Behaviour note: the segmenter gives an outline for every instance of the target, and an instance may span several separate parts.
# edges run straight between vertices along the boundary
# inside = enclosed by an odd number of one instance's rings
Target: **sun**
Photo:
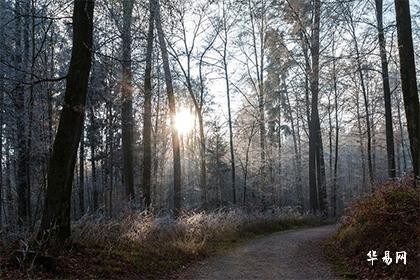
[[[193,130],[194,126],[194,116],[191,111],[185,108],[182,108],[177,111],[175,118],[175,127],[180,134],[183,135],[187,134]]]

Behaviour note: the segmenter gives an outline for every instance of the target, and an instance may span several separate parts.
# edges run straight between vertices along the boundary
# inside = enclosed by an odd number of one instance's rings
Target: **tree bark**
[[[417,178],[417,185],[419,185],[420,179],[420,113],[419,96],[417,88],[416,71],[413,47],[411,22],[409,0],[395,0],[396,20],[398,35],[398,40],[400,63],[400,71],[402,88],[409,138],[412,157],[414,174]]]
[[[5,209],[3,201],[3,191],[4,187],[3,172],[3,133],[4,111],[4,102],[5,90],[4,81],[5,73],[0,70],[0,229],[3,225],[3,215]],[[2,49],[6,46],[2,45],[5,43],[5,27],[2,25],[0,28],[0,61],[4,61],[4,55]],[[0,18],[4,18],[5,14],[4,12],[5,8],[5,0],[0,0],[0,7],[1,9],[0,14]]]
[[[48,245],[54,245],[61,246],[69,239],[71,234],[70,225],[70,210],[73,176],[78,147],[82,131],[85,112],[85,107],[89,76],[91,65],[94,0],[75,0],[73,14],[73,44],[70,64],[66,80],[66,86],[64,102],[49,164],[48,177],[48,184],[45,199],[41,225],[38,234],[39,239],[47,240]]]
[[[0,73],[0,228],[2,228],[3,224],[3,214],[4,210],[3,197],[3,124],[4,96],[4,90],[3,77],[3,73]],[[3,30],[0,30],[0,40],[3,39]],[[1,6],[4,3],[0,3]],[[1,60],[4,57],[0,57]]]

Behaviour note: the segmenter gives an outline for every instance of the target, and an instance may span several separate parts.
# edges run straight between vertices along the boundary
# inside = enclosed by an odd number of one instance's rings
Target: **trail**
[[[339,279],[334,274],[323,254],[322,245],[322,241],[330,235],[336,230],[336,226],[324,226],[314,228],[284,231],[254,240],[222,256],[217,256],[204,261],[197,264],[188,269],[180,275],[179,279],[207,279],[211,280],[226,279],[316,279]]]

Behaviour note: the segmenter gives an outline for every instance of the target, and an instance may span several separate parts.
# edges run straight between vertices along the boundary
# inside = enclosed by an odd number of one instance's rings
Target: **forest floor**
[[[240,209],[193,213],[184,215],[175,221],[142,214],[128,215],[119,222],[86,218],[74,226],[73,242],[69,248],[63,251],[41,251],[21,245],[27,244],[23,240],[17,241],[7,250],[0,250],[0,279],[165,279],[250,279],[309,279],[332,279],[334,275],[324,258],[322,240],[327,239],[335,230],[336,226],[321,226],[331,222],[312,216],[304,216],[293,214],[285,214],[280,211],[256,212],[247,212]],[[25,257],[15,257],[14,253],[23,250]],[[35,254],[33,259],[26,253]]]
[[[323,253],[323,241],[334,233],[338,227],[334,225],[320,227],[291,230],[276,233],[253,240],[221,256],[215,256],[200,262],[187,269],[178,275],[176,279],[210,279],[214,280],[221,279],[340,279],[335,274],[330,264]]]

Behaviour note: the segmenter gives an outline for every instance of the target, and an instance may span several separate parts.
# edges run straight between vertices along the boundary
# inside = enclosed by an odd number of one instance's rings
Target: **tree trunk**
[[[5,156],[5,160],[6,166],[5,175],[6,183],[5,181],[6,189],[6,194],[5,196],[7,201],[9,202],[7,206],[7,219],[6,219],[8,224],[12,224],[13,215],[14,211],[13,206],[14,200],[12,194],[12,186],[11,182],[12,172],[10,152],[10,148],[11,144],[9,139],[6,139]]]
[[[98,209],[98,191],[96,171],[96,160],[95,156],[96,144],[96,134],[95,136],[96,130],[95,116],[94,111],[93,104],[90,104],[90,109],[89,107],[90,113],[90,123],[91,127],[90,136],[90,140],[91,164],[92,192],[93,207],[92,209],[95,213]],[[93,103],[93,100],[91,100],[91,103]]]
[[[207,201],[207,176],[206,155],[206,141],[204,131],[204,124],[202,112],[202,103],[200,109],[197,113],[198,117],[199,130],[200,146],[200,186],[202,194],[201,199],[202,205],[205,205]]]
[[[337,216],[337,187],[338,177],[337,179],[338,173],[338,159],[339,137],[339,131],[338,108],[338,100],[337,77],[336,65],[335,52],[335,41],[333,41],[333,54],[334,58],[333,63],[333,79],[334,97],[334,101],[335,113],[334,117],[335,121],[335,141],[334,168],[333,172],[332,195],[332,216],[335,217]]]
[[[4,96],[5,90],[4,81],[5,73],[0,70],[0,230],[3,225],[3,215],[5,209],[3,201],[3,190],[4,186],[3,173],[3,133],[4,111]],[[3,25],[0,28],[0,61],[4,61],[4,56],[3,52],[5,40],[5,29]],[[5,14],[5,0],[0,0],[0,18],[4,18]]]
[[[373,174],[372,153],[372,144],[371,127],[371,123],[369,106],[369,102],[368,93],[366,88],[365,77],[364,79],[363,69],[360,52],[353,20],[351,13],[350,16],[350,26],[356,54],[357,71],[359,75],[363,97],[364,103],[366,127],[367,137],[367,149],[368,169],[369,185],[372,185],[373,181]]]
[[[79,210],[80,216],[83,216],[85,212],[84,201],[84,138],[83,127],[82,129],[82,134],[80,142],[79,157],[79,188],[78,192],[79,196]]]
[[[3,214],[4,210],[3,197],[3,121],[4,99],[4,90],[3,77],[3,73],[0,73],[0,229],[2,228],[3,224]],[[3,30],[0,30],[0,40],[3,39]],[[3,61],[2,57],[0,57],[0,61]],[[1,5],[3,5],[3,3],[0,4]],[[5,41],[0,41],[3,42]]]
[[[150,14],[148,31],[147,38],[146,63],[145,75],[144,90],[144,104],[143,127],[143,178],[142,178],[144,198],[145,207],[146,209],[150,208],[151,204],[151,182],[152,160],[151,142],[152,124],[152,84],[151,80],[152,64],[152,59],[154,35],[154,13],[153,0],[150,0]]]
[[[22,59],[22,53],[25,53],[26,41],[29,40],[27,32],[22,32],[22,15],[24,12],[21,6],[21,1],[15,1],[16,25],[15,36],[16,52],[15,61],[16,65],[16,69],[18,69],[15,101],[15,105],[17,140],[17,176],[17,180],[18,212],[18,223],[20,227],[27,226],[29,221],[28,217],[29,213],[28,204],[29,198],[28,200],[29,187],[27,177],[28,172],[27,157],[27,139],[25,121],[25,89],[23,83],[24,83],[27,63],[27,59]],[[25,45],[22,48],[22,39]]]
[[[236,205],[236,175],[235,166],[236,168],[235,161],[234,149],[233,132],[231,109],[230,89],[229,80],[228,70],[227,55],[227,29],[226,22],[224,22],[224,26],[225,30],[224,39],[223,62],[224,72],[225,76],[226,90],[227,103],[228,113],[229,138],[230,147],[231,165],[231,179],[232,203]]]
[[[75,0],[73,14],[73,44],[71,58],[67,78],[64,103],[59,122],[57,133],[54,141],[52,154],[49,162],[48,181],[41,224],[38,235],[38,239],[48,240],[48,244],[54,246],[54,245],[61,246],[68,240],[71,234],[70,225],[70,210],[73,176],[76,158],[84,120],[86,99],[91,62],[94,0]]]
[[[378,34],[382,71],[382,75],[384,95],[385,114],[386,130],[387,157],[388,169],[388,174],[389,178],[395,178],[396,176],[395,160],[394,143],[393,126],[392,122],[391,99],[391,93],[390,89],[389,80],[388,64],[386,50],[386,43],[384,35],[383,20],[383,0],[375,0],[376,8],[376,13]]]
[[[403,172],[404,174],[407,169],[407,161],[405,144],[404,137],[404,131],[402,122],[401,107],[401,98],[398,94],[397,111],[398,120],[400,136],[400,141],[403,159]]]
[[[160,127],[161,101],[161,72],[159,67],[159,52],[157,52],[155,62],[156,60],[157,84],[157,88],[156,92],[157,98],[156,114],[154,126],[153,150],[154,155],[153,168],[153,174],[155,179],[153,185],[153,197],[152,195],[153,203],[158,207],[160,207],[160,192],[157,191],[159,186],[161,186],[158,174],[159,172],[159,158],[157,149],[158,141],[158,137],[157,137]]]
[[[123,5],[123,21],[122,44],[122,139],[123,161],[123,177],[127,200],[134,200],[134,188],[133,165],[133,128],[134,124],[133,115],[133,95],[132,80],[131,57],[131,45],[132,41],[131,30],[133,4],[133,0],[124,0]]]
[[[320,0],[315,0],[314,5],[314,24],[312,38],[312,44],[310,49],[312,58],[312,63],[311,80],[310,85],[312,94],[311,107],[311,116],[309,134],[309,170],[310,192],[311,210],[314,212],[319,209],[322,214],[326,214],[327,208],[327,196],[326,192],[325,169],[323,150],[322,143],[322,138],[320,124],[318,108],[319,82],[319,43],[321,3]]]
[[[181,163],[180,146],[178,132],[176,128],[175,122],[176,112],[176,103],[173,88],[172,78],[170,69],[168,53],[165,40],[161,21],[160,10],[160,5],[159,0],[152,0],[154,5],[155,13],[155,20],[159,42],[161,51],[164,71],[165,78],[166,88],[168,99],[170,115],[171,133],[172,139],[173,161],[174,183],[174,213],[175,217],[179,216],[181,209],[181,204],[182,200],[181,193]]]
[[[113,133],[114,135],[113,118],[114,118],[112,108],[112,102],[109,102],[108,107],[108,132],[109,154],[109,159],[108,163],[109,173],[109,216],[112,217],[113,215],[113,199],[114,177],[114,138]]]
[[[250,21],[252,30],[252,38],[253,42],[252,46],[254,54],[254,64],[256,69],[257,85],[255,89],[257,93],[258,99],[258,115],[260,138],[260,161],[261,190],[265,193],[266,177],[266,137],[265,114],[265,105],[264,82],[264,46],[265,36],[264,32],[265,18],[264,20],[265,14],[264,3],[262,3],[261,12],[261,20],[259,28],[260,49],[260,56],[258,59],[257,43],[257,39],[254,15],[255,11],[255,7],[252,7],[250,0],[249,0],[248,4],[250,16]]]
[[[303,190],[302,186],[300,168],[301,170],[301,162],[299,152],[298,140],[298,136],[299,130],[296,129],[299,124],[295,124],[291,106],[290,101],[289,94],[284,80],[283,79],[285,91],[285,95],[287,107],[288,117],[290,120],[291,124],[291,128],[293,143],[294,155],[294,159],[295,179],[296,193],[299,205],[301,208],[302,211],[304,206]]]
[[[249,160],[249,156],[250,148],[252,143],[252,139],[254,135],[255,121],[252,125],[250,134],[248,138],[247,146],[245,156],[244,178],[243,195],[243,204],[245,205],[247,201],[247,186],[248,172]]]
[[[419,185],[420,179],[420,113],[419,96],[417,88],[416,71],[413,47],[411,22],[409,0],[395,0],[396,20],[398,35],[398,40],[400,63],[400,69],[402,89],[409,137],[410,141],[410,145],[413,163],[413,167],[414,173],[417,178],[417,185]]]

